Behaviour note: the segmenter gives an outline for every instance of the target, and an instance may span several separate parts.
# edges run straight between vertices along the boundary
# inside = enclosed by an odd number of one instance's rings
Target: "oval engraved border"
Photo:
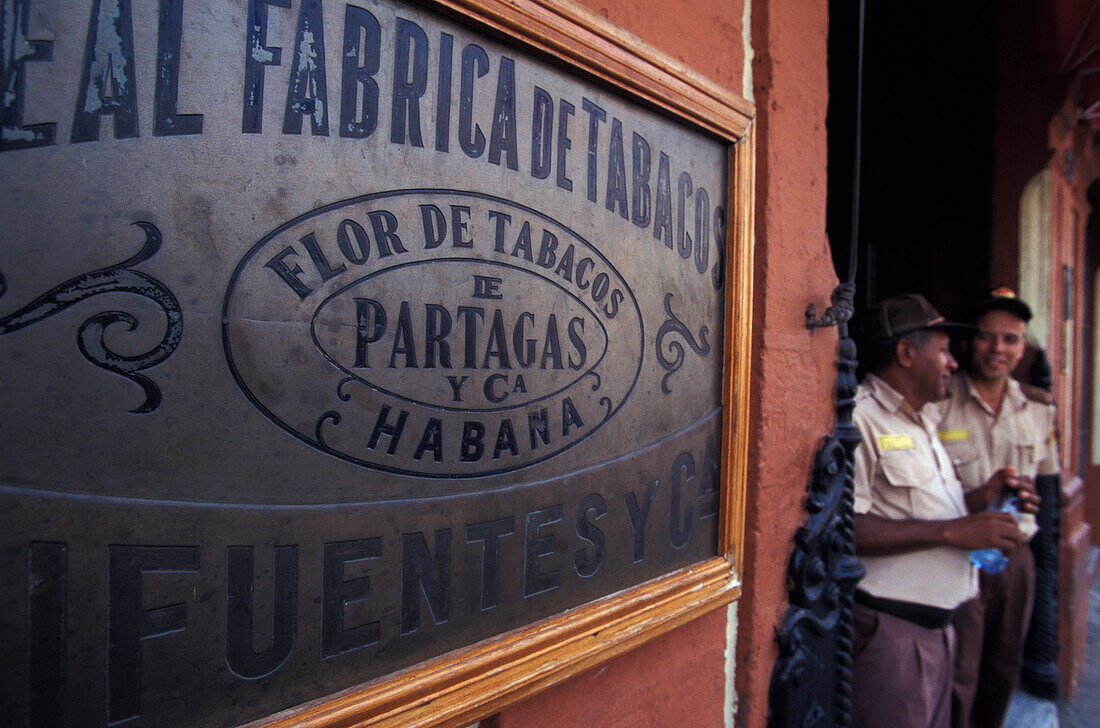
[[[589,439],[619,412],[630,397],[637,384],[645,354],[645,325],[636,296],[618,269],[599,249],[572,229],[544,213],[518,202],[476,191],[429,188],[410,188],[365,194],[319,207],[297,216],[273,229],[250,247],[234,268],[226,287],[221,314],[223,352],[233,379],[250,404],[269,420],[303,443],[321,452],[352,464],[381,472],[437,480],[465,480],[502,475],[535,466],[553,458]],[[466,473],[434,473],[393,466],[364,459],[328,446],[320,436],[320,427],[326,419],[332,422],[334,413],[324,413],[318,421],[312,437],[286,422],[259,399],[245,381],[233,356],[229,330],[230,326],[229,314],[234,294],[245,268],[264,247],[281,234],[311,219],[346,207],[388,198],[418,196],[473,198],[515,209],[546,222],[567,233],[572,240],[582,245],[608,267],[622,283],[632,311],[637,320],[636,365],[620,401],[612,407],[610,402],[605,416],[584,435],[539,457],[506,467]],[[320,354],[341,372],[346,370],[335,364],[323,349],[317,348]],[[374,271],[380,273],[417,261],[410,261]],[[576,387],[594,368],[565,388]],[[416,403],[418,407],[447,411],[442,408]],[[614,453],[608,460],[627,454],[629,450]],[[310,321],[310,340],[314,339]],[[385,392],[404,401],[408,399]]]

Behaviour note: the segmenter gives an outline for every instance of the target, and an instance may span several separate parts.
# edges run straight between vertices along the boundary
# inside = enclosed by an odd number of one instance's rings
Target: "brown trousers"
[[[853,690],[853,728],[948,728],[950,720],[952,674],[955,654],[954,628],[929,629],[857,604],[853,608],[854,641]]]
[[[1035,575],[1033,555],[1026,544],[1013,553],[1004,571],[994,575],[980,571],[980,594],[959,608],[954,621],[958,642],[952,701],[952,728],[1000,728],[1019,677],[1024,643],[1032,609]]]

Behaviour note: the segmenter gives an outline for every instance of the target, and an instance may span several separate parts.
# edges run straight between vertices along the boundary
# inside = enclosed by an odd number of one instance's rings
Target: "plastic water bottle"
[[[992,548],[971,550],[969,557],[972,564],[980,569],[984,569],[991,574],[997,574],[1004,570],[1009,560],[1000,549]],[[1017,497],[1013,496],[1005,500],[1000,507],[991,510],[1009,513],[1019,519],[1019,502]]]
[[[1007,557],[997,548],[985,548],[971,551],[969,557],[972,564],[977,567],[986,571],[991,574],[997,574],[1003,571],[1008,561]]]

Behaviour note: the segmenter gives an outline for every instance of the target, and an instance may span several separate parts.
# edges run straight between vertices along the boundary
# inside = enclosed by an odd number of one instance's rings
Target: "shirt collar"
[[[1010,377],[1008,380],[1005,396],[1005,404],[1011,404],[1014,409],[1020,409],[1026,405],[1027,400],[1018,381]]]
[[[1006,383],[1005,398],[1001,408],[1010,407],[1014,410],[1022,408],[1027,401],[1018,381],[1009,376]],[[967,372],[961,372],[961,379],[964,383],[966,399],[972,399],[984,410],[993,415],[991,407],[986,403],[973,387],[971,378]]]
[[[964,399],[969,400],[973,400],[980,407],[985,410],[990,409],[973,386],[972,380],[967,372],[960,372],[958,379],[962,383]]]
[[[921,421],[920,415],[906,402],[904,396],[892,387],[884,380],[873,373],[868,373],[864,381],[869,387],[872,395],[884,409],[894,414],[901,412],[916,420]]]

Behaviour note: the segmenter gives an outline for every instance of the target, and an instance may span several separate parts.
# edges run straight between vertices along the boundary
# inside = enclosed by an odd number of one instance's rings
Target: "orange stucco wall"
[[[753,3],[754,90],[757,112],[757,149],[754,401],[746,520],[744,594],[739,610],[737,657],[738,726],[765,726],[767,689],[776,652],[773,634],[785,608],[785,570],[794,531],[802,520],[804,495],[814,449],[833,424],[833,393],[837,336],[835,329],[807,332],[803,315],[810,302],[823,309],[836,282],[825,233],[828,3],[822,1],[774,0]]]
[[[725,612],[720,609],[644,645],[638,649],[566,682],[502,713],[496,728],[577,728],[591,726],[618,728],[722,726],[725,685],[724,671],[725,629]]]
[[[836,330],[807,332],[803,314],[811,302],[823,309],[836,282],[825,234],[828,3],[823,0],[754,0],[751,10],[753,92],[757,109],[755,296],[751,440],[745,544],[744,594],[737,606],[736,654],[729,667],[736,674],[737,726],[763,727],[767,719],[767,689],[776,653],[774,634],[786,606],[785,571],[794,532],[803,518],[802,506],[814,450],[831,427]],[[509,709],[499,715],[499,728],[571,728],[584,725],[625,728],[691,725],[696,728],[725,725],[727,613],[721,609],[606,664]],[[742,39],[743,3],[690,0],[675,3],[587,0],[588,7],[740,95],[746,54]]]

